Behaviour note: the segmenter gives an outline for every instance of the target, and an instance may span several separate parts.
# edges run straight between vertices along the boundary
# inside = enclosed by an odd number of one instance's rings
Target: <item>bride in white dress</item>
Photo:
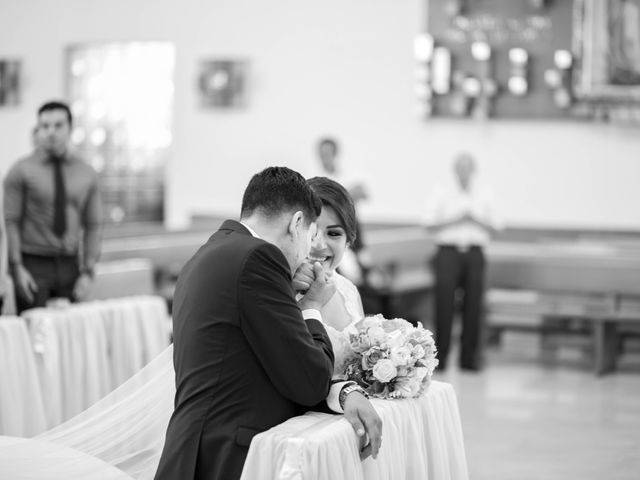
[[[356,239],[356,216],[353,202],[347,191],[338,183],[326,177],[314,177],[307,182],[323,202],[322,212],[317,221],[317,234],[313,241],[309,256],[310,262],[302,265],[294,276],[293,285],[298,290],[306,290],[313,281],[312,261],[320,261],[325,272],[332,277],[336,287],[336,293],[321,311],[323,322],[332,342],[335,356],[335,372],[341,372],[344,358],[345,344],[348,340],[348,333],[356,331],[354,325],[365,317],[359,292],[352,282],[337,271],[345,255],[354,253],[348,249]]]
[[[137,374],[87,410],[66,422],[40,435],[36,439],[75,449],[103,461],[110,466],[114,466],[136,479],[152,479],[161,454],[168,422],[172,412],[175,392],[172,349],[171,345]],[[355,212],[352,201],[344,189],[338,183],[323,177],[317,177],[308,181],[323,201],[323,209],[318,221],[318,233],[313,244],[310,257],[315,260],[320,260],[326,271],[333,276],[337,288],[336,294],[325,306],[321,313],[336,351],[336,371],[341,363],[340,352],[345,338],[344,331],[364,317],[360,296],[354,284],[336,271],[349,245],[355,239]],[[305,282],[309,274],[304,265],[296,275],[293,285],[301,290],[305,289]]]

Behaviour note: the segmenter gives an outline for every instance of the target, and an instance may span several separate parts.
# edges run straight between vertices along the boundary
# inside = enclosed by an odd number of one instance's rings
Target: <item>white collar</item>
[[[241,221],[240,223],[251,233],[253,237],[257,238],[261,238],[250,226],[245,223]]]

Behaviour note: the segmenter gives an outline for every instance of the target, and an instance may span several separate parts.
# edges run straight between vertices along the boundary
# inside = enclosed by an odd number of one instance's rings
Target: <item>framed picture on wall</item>
[[[575,71],[575,85],[577,94],[587,100],[617,103],[622,102],[640,102],[640,0],[574,0],[574,50],[579,63]]]
[[[0,106],[13,106],[18,105],[20,98],[20,61],[16,60],[0,59]]]
[[[201,61],[198,83],[200,102],[203,107],[210,108],[236,108],[246,106],[246,85],[247,61],[240,59],[215,59]]]

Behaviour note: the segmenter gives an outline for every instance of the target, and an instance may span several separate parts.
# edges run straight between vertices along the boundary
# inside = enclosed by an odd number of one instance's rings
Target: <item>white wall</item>
[[[106,0],[0,0],[0,57],[22,58],[25,76],[23,102],[19,107],[0,109],[0,167],[3,171],[29,148],[29,133],[39,103],[64,94],[64,48],[71,43],[114,40],[169,40],[176,44],[177,58],[173,157],[167,168],[167,200],[168,224],[173,227],[185,226],[191,214],[211,212],[237,215],[242,190],[252,174],[270,164],[285,164],[308,175],[315,172],[314,141],[322,134],[333,134],[342,141],[342,161],[365,178],[373,197],[362,213],[368,219],[417,219],[426,196],[437,182],[449,174],[450,157],[461,148],[477,153],[483,178],[494,186],[508,225],[614,228],[640,229],[640,187],[640,135],[637,129],[575,122],[504,122],[418,121],[414,114],[412,39],[424,24],[423,0],[326,0],[319,2],[304,0]],[[243,57],[251,62],[248,109],[233,112],[202,110],[198,105],[195,85],[199,60],[217,57]]]

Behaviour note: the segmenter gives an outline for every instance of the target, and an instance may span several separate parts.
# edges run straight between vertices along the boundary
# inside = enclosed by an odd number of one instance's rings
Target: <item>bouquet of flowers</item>
[[[357,382],[372,396],[380,398],[411,398],[420,396],[427,388],[434,370],[438,364],[436,347],[431,332],[423,328],[421,323],[415,326],[403,319],[386,319],[381,315],[367,317],[355,325],[357,333],[350,333],[349,340],[351,352],[341,367],[346,378]]]

